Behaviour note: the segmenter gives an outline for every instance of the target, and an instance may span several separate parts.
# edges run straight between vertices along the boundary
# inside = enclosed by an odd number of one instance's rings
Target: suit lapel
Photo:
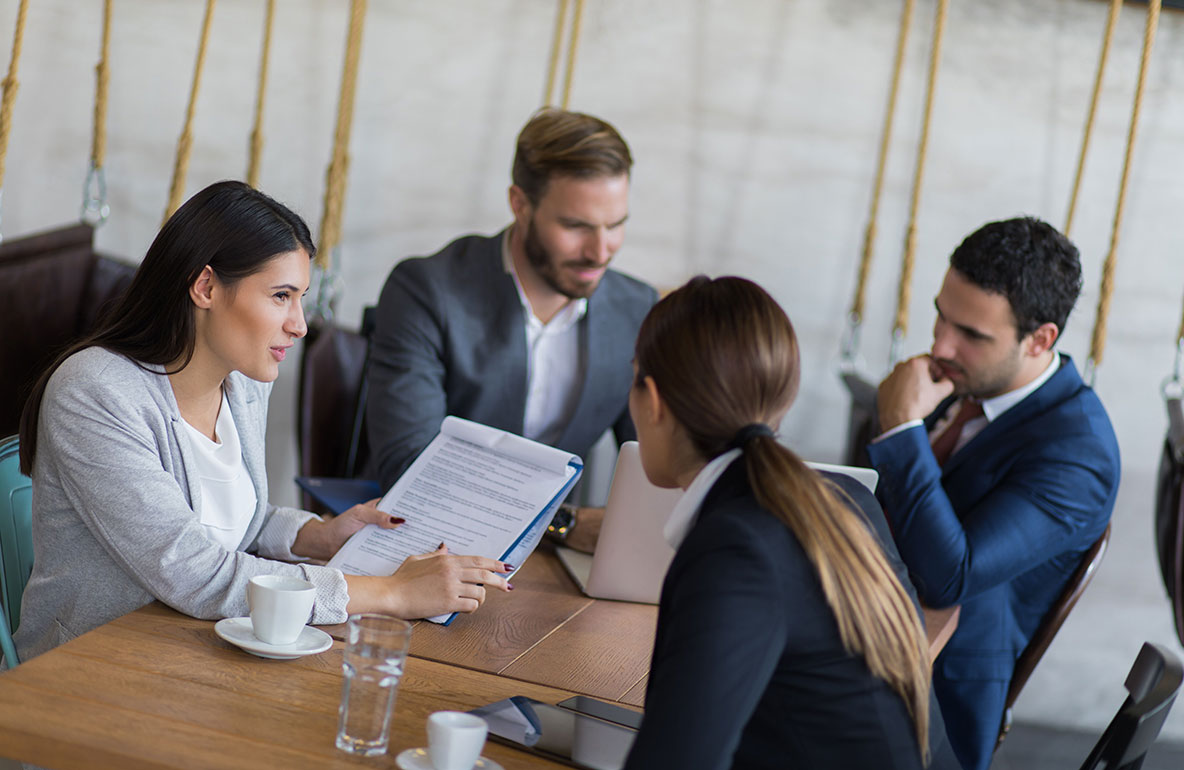
[[[507,418],[503,425],[513,432],[521,434],[524,428],[528,362],[524,309],[512,276],[504,270],[502,245],[505,234],[504,230],[487,241],[489,255],[480,261],[487,271],[483,280],[478,281],[479,289],[471,298],[489,303],[489,309],[483,316],[490,319],[489,332],[496,334],[505,329],[505,337],[501,340],[503,364],[500,368],[506,373],[505,381],[488,386],[502,388],[504,406]]]
[[[593,363],[613,360],[609,348],[614,336],[605,327],[612,319],[612,315],[605,306],[603,285],[589,297],[587,311],[579,325],[580,347],[580,364],[583,374],[579,398],[557,445],[563,447],[579,446],[591,442],[595,437],[585,440],[578,434],[588,425],[598,423],[595,418],[596,396],[605,386],[605,370]]]
[[[1033,417],[1043,413],[1052,407],[1077,393],[1084,384],[1069,356],[1062,354],[1060,367],[1042,386],[991,422],[967,444],[951,456],[943,470],[943,477],[955,472],[962,464],[993,444],[997,437],[1004,435]]]

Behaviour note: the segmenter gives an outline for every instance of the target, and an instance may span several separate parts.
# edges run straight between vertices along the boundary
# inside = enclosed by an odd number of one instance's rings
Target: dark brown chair
[[[2,242],[0,246],[0,304],[4,318],[3,332],[0,336],[0,389],[0,436],[17,433],[20,413],[31,387],[42,372],[63,349],[93,329],[102,313],[130,283],[136,268],[95,253],[93,246],[93,228],[85,223]]]
[[[1156,545],[1161,574],[1171,604],[1175,629],[1179,639],[1184,643],[1184,408],[1179,395],[1169,395],[1165,398],[1169,422],[1158,472],[1155,521]]]
[[[1084,556],[1079,566],[1056,601],[1046,614],[1017,660],[1009,686],[997,746],[1002,743],[1010,728],[1012,721],[1012,708],[1020,693],[1041,658],[1073,608],[1093,578],[1106,552],[1111,530],[1109,524],[1102,535]]]
[[[300,476],[354,478],[365,466],[368,455],[364,424],[366,393],[366,372],[369,356],[369,339],[373,324],[373,308],[364,312],[361,332],[352,332],[330,324],[311,328],[304,342],[300,371],[297,424]],[[306,510],[327,511],[305,491],[302,495],[302,505]]]
[[[878,433],[878,418],[876,408],[877,386],[852,370],[841,373],[841,378],[849,393],[851,406],[848,424],[846,459],[845,464],[858,467],[871,467],[867,446]]]

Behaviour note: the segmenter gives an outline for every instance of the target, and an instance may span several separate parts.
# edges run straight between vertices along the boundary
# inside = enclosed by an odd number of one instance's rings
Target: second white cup
[[[468,713],[453,711],[440,711],[429,715],[427,726],[430,759],[435,770],[471,770],[480,756],[485,742],[488,727],[484,719]]]
[[[275,645],[287,645],[296,641],[310,617],[316,593],[315,586],[310,582],[299,578],[279,575],[261,575],[251,579],[247,588],[247,598],[254,635],[261,641]]]

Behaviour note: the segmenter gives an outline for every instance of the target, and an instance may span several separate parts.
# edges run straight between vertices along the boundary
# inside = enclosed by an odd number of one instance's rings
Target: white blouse
[[[257,500],[253,482],[244,464],[239,437],[227,399],[224,393],[214,431],[220,440],[216,442],[183,420],[190,436],[201,495],[198,515],[208,537],[229,550],[236,550],[243,538],[255,512]]]

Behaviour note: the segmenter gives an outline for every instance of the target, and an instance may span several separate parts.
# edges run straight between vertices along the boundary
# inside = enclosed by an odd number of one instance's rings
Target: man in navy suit
[[[934,687],[954,750],[966,770],[984,770],[989,766],[1001,722],[1007,688],[1018,656],[1088,550],[1105,530],[1113,510],[1120,473],[1118,446],[1106,412],[1093,390],[1084,384],[1070,358],[1054,349],[1082,286],[1078,249],[1053,227],[1035,218],[1022,218],[986,224],[956,248],[936,302],[937,315],[931,352],[900,363],[878,388],[880,434],[868,448],[873,465],[881,473],[880,493],[895,539],[922,601],[932,607],[962,605],[958,628],[934,665]]]
[[[450,414],[500,428],[583,456],[608,428],[620,442],[637,436],[626,407],[632,382],[632,356],[638,328],[658,296],[652,287],[608,267],[624,240],[632,158],[625,141],[611,124],[590,115],[549,108],[537,112],[519,133],[508,197],[514,222],[494,236],[469,235],[456,239],[434,255],[403,260],[391,271],[379,299],[369,375],[367,421],[375,472],[384,487],[390,487],[437,434],[444,417]],[[570,544],[590,551],[598,534],[602,509],[568,509],[561,531]]]

